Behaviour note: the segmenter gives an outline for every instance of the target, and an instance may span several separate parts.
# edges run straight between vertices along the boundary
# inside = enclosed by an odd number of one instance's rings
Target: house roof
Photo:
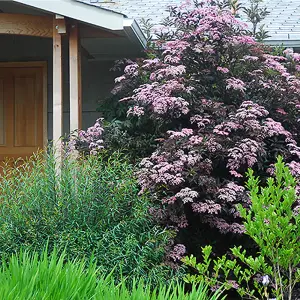
[[[270,13],[266,18],[263,23],[265,23],[265,27],[271,37],[267,41],[268,43],[273,44],[286,44],[284,45],[299,47],[300,45],[300,0],[264,0],[262,5],[267,7]],[[168,14],[167,8],[171,5],[180,5],[184,0],[114,0],[75,0],[78,1],[97,6],[101,8],[121,13],[136,20],[140,23],[142,19],[151,19],[152,23],[159,24]],[[249,0],[242,0],[242,2],[245,6]],[[241,16],[242,21],[246,21],[245,16]]]
[[[158,0],[160,1],[154,0],[114,0],[110,1],[96,0],[76,0],[83,2],[103,8],[115,11],[126,15],[127,17],[136,19],[137,20],[141,20],[142,18],[147,19],[151,19],[153,23],[158,24],[161,22],[164,17],[168,16],[168,12],[167,10],[169,6],[175,5],[179,5],[184,1],[180,0]]]

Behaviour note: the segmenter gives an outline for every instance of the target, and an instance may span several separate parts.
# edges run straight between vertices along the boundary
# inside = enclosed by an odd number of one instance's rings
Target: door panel
[[[34,77],[16,77],[15,80],[15,95],[14,108],[15,120],[19,120],[15,124],[15,134],[14,147],[33,147],[37,146],[37,126],[38,104],[37,100],[35,96],[35,87],[36,83]]]
[[[0,146],[3,146],[5,143],[5,132],[4,115],[4,93],[3,95],[4,89],[4,81],[1,77],[0,82]]]
[[[35,152],[43,148],[44,139],[43,136],[43,67],[1,67],[0,70],[0,161],[8,159],[25,158],[30,156]]]

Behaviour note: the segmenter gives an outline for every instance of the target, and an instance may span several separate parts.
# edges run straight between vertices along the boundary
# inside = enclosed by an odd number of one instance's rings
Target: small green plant
[[[248,6],[243,9],[248,21],[252,24],[252,34],[256,39],[257,41],[262,42],[266,39],[270,37],[264,27],[264,24],[260,24],[270,13],[267,8],[268,7],[264,7],[260,4],[262,4],[263,0],[250,0],[249,2],[249,6]]]
[[[211,257],[213,247],[209,246],[202,248],[203,262],[197,263],[194,256],[184,258],[184,264],[197,270],[198,274],[185,276],[185,281],[191,283],[204,281],[212,286],[224,285],[226,289],[235,288],[241,297],[246,297],[252,299],[269,299],[275,296],[277,300],[284,299],[291,300],[294,286],[300,279],[300,271],[298,267],[300,260],[300,246],[299,242],[300,230],[300,215],[293,210],[296,200],[296,182],[287,166],[285,166],[280,156],[275,166],[275,178],[268,178],[265,186],[261,188],[259,178],[254,177],[253,170],[249,170],[247,186],[249,190],[252,203],[250,208],[246,209],[239,205],[239,210],[244,221],[245,233],[256,243],[258,250],[255,257],[248,255],[240,246],[230,249],[234,259],[230,259],[225,255],[214,260]]]
[[[184,299],[191,300],[195,299],[200,300],[216,300],[221,298],[219,293],[210,294],[207,287],[203,283],[196,287],[193,286],[190,293],[186,293],[182,284],[174,283],[168,286],[164,284],[160,284],[153,290],[150,285],[141,280],[132,279],[132,289],[128,287],[127,280],[123,279],[117,284],[112,277],[112,273],[107,276],[100,275],[95,262],[88,263],[84,260],[67,260],[65,251],[59,255],[56,249],[48,256],[47,248],[40,256],[37,252],[31,253],[27,251],[22,251],[18,254],[11,255],[7,263],[4,261],[0,267],[0,299],[11,300],[21,299],[26,300],[38,299],[53,300],[67,299],[80,300],[94,299],[97,300],[149,300],[166,300],[164,299],[177,300]]]

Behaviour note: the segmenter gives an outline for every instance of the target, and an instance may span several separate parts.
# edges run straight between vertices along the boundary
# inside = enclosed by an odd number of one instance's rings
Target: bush
[[[241,246],[232,248],[231,255],[234,259],[224,256],[214,260],[211,259],[212,247],[208,245],[202,249],[203,255],[203,262],[197,264],[195,257],[184,258],[184,262],[189,266],[194,268],[200,273],[196,275],[189,275],[184,279],[190,283],[201,282],[205,281],[212,286],[218,286],[221,282],[229,289],[236,289],[240,296],[252,299],[269,299],[274,296],[278,299],[293,299],[293,290],[296,284],[300,282],[300,271],[299,267],[300,259],[299,247],[300,221],[300,215],[293,212],[293,207],[297,197],[296,182],[280,156],[275,166],[275,178],[269,178],[265,187],[259,187],[259,178],[255,178],[251,169],[248,174],[249,178],[247,185],[250,191],[250,196],[252,203],[248,212],[240,204],[239,211],[243,219],[246,232],[259,248],[254,257],[246,253]],[[214,274],[210,273],[213,268]]]
[[[103,156],[91,156],[84,159],[76,160],[65,157],[60,175],[56,174],[54,157],[51,153],[46,159],[43,154],[36,157],[18,167],[8,167],[4,169],[4,174],[0,181],[0,254],[12,253],[21,248],[32,249],[41,252],[47,242],[50,250],[55,246],[66,249],[66,255],[71,258],[78,257],[89,257],[93,254],[103,272],[109,272],[116,266],[116,277],[121,271],[123,276],[147,276],[154,281],[169,274],[170,269],[163,262],[165,258],[165,249],[169,244],[169,240],[172,233],[157,225],[149,215],[149,201],[147,196],[138,196],[139,189],[134,174],[134,167],[117,153],[109,157]]]
[[[128,103],[127,119],[132,127],[125,134],[133,133],[130,140],[122,139],[122,143],[132,144],[132,137],[136,140],[137,145],[147,145],[147,141],[139,140],[151,135],[147,148],[139,152],[142,159],[139,172],[139,182],[143,191],[151,191],[151,196],[154,204],[160,204],[161,208],[152,210],[154,216],[163,223],[178,228],[178,241],[188,246],[190,252],[198,248],[200,241],[199,236],[203,237],[209,226],[214,230],[205,236],[212,242],[219,238],[216,234],[228,234],[239,238],[245,230],[236,207],[238,203],[247,208],[251,203],[244,187],[246,170],[251,166],[264,182],[272,171],[277,155],[281,154],[296,177],[300,177],[299,119],[300,65],[300,55],[288,48],[278,55],[272,55],[272,49],[257,42],[248,33],[244,24],[234,17],[228,8],[216,5],[216,1],[200,1],[195,8],[184,4],[178,8],[172,8],[169,20],[170,27],[164,29],[156,49],[148,51],[149,57],[131,63],[125,67],[124,74],[116,79],[117,84],[113,92],[120,97],[122,103]],[[158,142],[154,151],[150,145],[154,140]],[[226,236],[225,242],[231,240]],[[145,157],[147,149],[150,153]]]
[[[134,281],[132,290],[127,287],[127,282],[123,279],[121,283],[116,285],[111,275],[107,276],[100,276],[95,263],[86,264],[84,260],[76,260],[66,261],[65,252],[60,255],[54,250],[48,258],[48,251],[43,252],[41,256],[36,253],[31,254],[27,251],[21,251],[20,254],[12,255],[7,263],[4,262],[0,268],[0,278],[1,282],[0,289],[1,299],[10,300],[20,299],[24,300],[39,299],[49,299],[53,300],[68,299],[73,299],[84,300],[91,299],[116,300],[137,299],[141,300],[145,299],[172,299],[177,300],[184,299],[215,300],[220,299],[219,293],[209,294],[206,286],[202,284],[197,287],[193,286],[192,291],[188,294],[186,294],[182,285],[174,283],[167,287],[167,286],[161,283],[153,292],[148,285],[144,284],[143,281]]]

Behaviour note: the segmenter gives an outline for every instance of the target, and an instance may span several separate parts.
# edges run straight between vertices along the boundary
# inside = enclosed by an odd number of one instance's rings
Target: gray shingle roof
[[[298,44],[300,47],[300,0],[264,0],[263,5],[267,7],[270,13],[264,21],[265,25],[265,29],[269,31],[269,35],[271,36],[270,41],[275,41],[279,43],[283,42],[286,44],[290,43],[291,45]],[[152,23],[158,24],[162,21],[164,17],[168,16],[167,7],[171,5],[177,5],[182,3],[182,0],[115,0],[111,1],[107,0],[76,0],[86,3],[125,14],[127,17],[135,19],[139,22],[142,19],[151,19]],[[247,3],[247,0],[242,0],[243,3]],[[242,15],[242,20],[246,20]]]
[[[159,25],[163,19],[169,15],[168,10],[168,6],[180,5],[182,2],[182,0],[114,0],[110,1],[100,0],[76,0],[78,1],[97,6],[103,8],[118,12],[123,14],[130,18],[134,19],[139,22],[143,19],[150,19],[151,23]]]

